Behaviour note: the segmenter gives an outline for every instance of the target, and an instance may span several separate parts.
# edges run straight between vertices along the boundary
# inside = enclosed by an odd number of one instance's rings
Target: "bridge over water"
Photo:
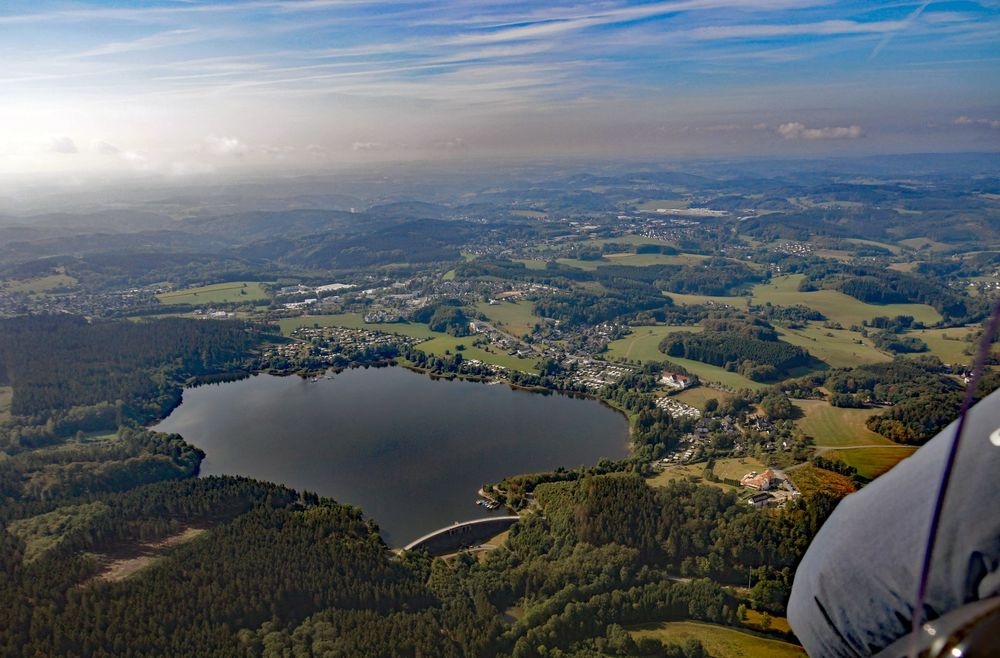
[[[503,516],[482,518],[459,523],[436,530],[417,539],[405,546],[403,550],[409,551],[421,549],[426,550],[432,555],[440,555],[450,553],[479,544],[488,539],[510,528],[520,518],[516,516]]]

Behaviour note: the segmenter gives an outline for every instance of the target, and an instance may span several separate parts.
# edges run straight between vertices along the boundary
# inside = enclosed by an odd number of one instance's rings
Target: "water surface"
[[[398,546],[439,527],[489,514],[475,503],[478,487],[513,474],[593,464],[605,457],[617,459],[627,455],[627,426],[623,416],[595,401],[512,390],[508,386],[433,379],[401,368],[352,369],[314,383],[297,377],[256,376],[246,380],[185,390],[182,404],[155,429],[178,433],[207,453],[200,473],[249,476],[315,492],[359,507],[378,523],[387,542]]]

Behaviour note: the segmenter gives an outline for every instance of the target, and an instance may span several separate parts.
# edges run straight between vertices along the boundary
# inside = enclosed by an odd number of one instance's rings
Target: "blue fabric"
[[[869,656],[911,631],[920,567],[935,499],[956,422],[950,425],[910,457],[860,491],[845,498],[817,534],[797,570],[788,607],[788,621],[810,656]],[[996,391],[974,406],[968,416],[941,519],[926,598],[925,619],[932,619],[968,602],[1000,593],[1000,446],[991,442],[991,434],[1000,428],[1000,391]]]

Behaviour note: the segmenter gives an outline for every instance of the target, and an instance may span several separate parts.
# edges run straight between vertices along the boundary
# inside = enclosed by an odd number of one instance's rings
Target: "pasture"
[[[480,303],[476,305],[476,310],[484,315],[496,326],[518,336],[530,335],[534,326],[541,319],[533,313],[533,302],[528,301],[510,302],[505,301],[498,304]]]
[[[773,278],[770,283],[760,284],[754,287],[752,298],[755,305],[762,305],[770,301],[773,305],[788,306],[799,304],[807,306],[821,313],[831,321],[839,322],[844,328],[860,324],[877,316],[909,315],[928,325],[937,323],[942,319],[940,314],[930,306],[923,304],[897,304],[875,305],[865,303],[838,291],[830,290],[821,290],[805,292],[799,291],[798,287],[804,276],[798,274]]]
[[[817,447],[836,447],[870,445],[894,445],[892,441],[868,429],[864,422],[879,409],[858,409],[834,407],[824,400],[794,400],[794,404],[803,411],[803,416],[795,421],[796,426],[805,434],[813,439]]]
[[[0,423],[1,423],[10,419],[11,402],[13,389],[9,386],[0,386]]]
[[[268,296],[259,282],[246,282],[238,281],[209,285],[162,293],[156,296],[162,304],[208,305],[215,304],[250,302],[267,299]]]
[[[891,445],[883,447],[871,447],[852,449],[833,450],[826,452],[823,456],[829,459],[838,459],[857,469],[859,474],[868,478],[874,478],[886,472],[904,459],[910,456],[918,448],[911,446]]]
[[[818,322],[814,322],[801,329],[779,328],[780,339],[786,342],[804,348],[814,356],[834,368],[854,366],[864,364],[890,361],[892,357],[876,349],[868,340],[861,337],[859,333],[852,332],[846,329],[826,329]]]
[[[74,277],[61,273],[27,279],[10,279],[0,283],[0,288],[13,293],[43,294],[59,288],[71,288],[76,286],[78,282]]]
[[[732,658],[799,658],[807,655],[800,646],[779,640],[765,638],[724,626],[699,622],[663,622],[626,627],[635,640],[650,636],[662,642],[682,645],[689,640],[698,640],[710,656]]]
[[[710,399],[715,399],[721,403],[731,397],[729,393],[703,385],[684,390],[672,396],[679,401],[704,411],[705,403]]]
[[[973,357],[971,353],[976,347],[964,339],[974,331],[980,328],[977,324],[968,326],[936,329],[913,330],[905,332],[905,336],[911,336],[924,341],[928,346],[930,353],[939,358],[945,363],[954,364],[971,364]],[[968,349],[970,353],[966,353]]]
[[[612,342],[608,346],[608,354],[613,357],[637,360],[641,362],[652,361],[662,361],[667,357],[659,351],[658,345],[667,334],[680,331],[700,332],[702,328],[696,325],[660,325],[656,326],[641,326],[633,327],[630,335]]]

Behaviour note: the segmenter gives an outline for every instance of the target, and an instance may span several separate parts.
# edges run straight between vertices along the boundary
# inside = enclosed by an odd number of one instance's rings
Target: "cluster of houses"
[[[696,420],[701,418],[701,411],[694,407],[681,402],[668,396],[664,396],[656,400],[657,407],[666,411],[674,418],[688,418]]]

